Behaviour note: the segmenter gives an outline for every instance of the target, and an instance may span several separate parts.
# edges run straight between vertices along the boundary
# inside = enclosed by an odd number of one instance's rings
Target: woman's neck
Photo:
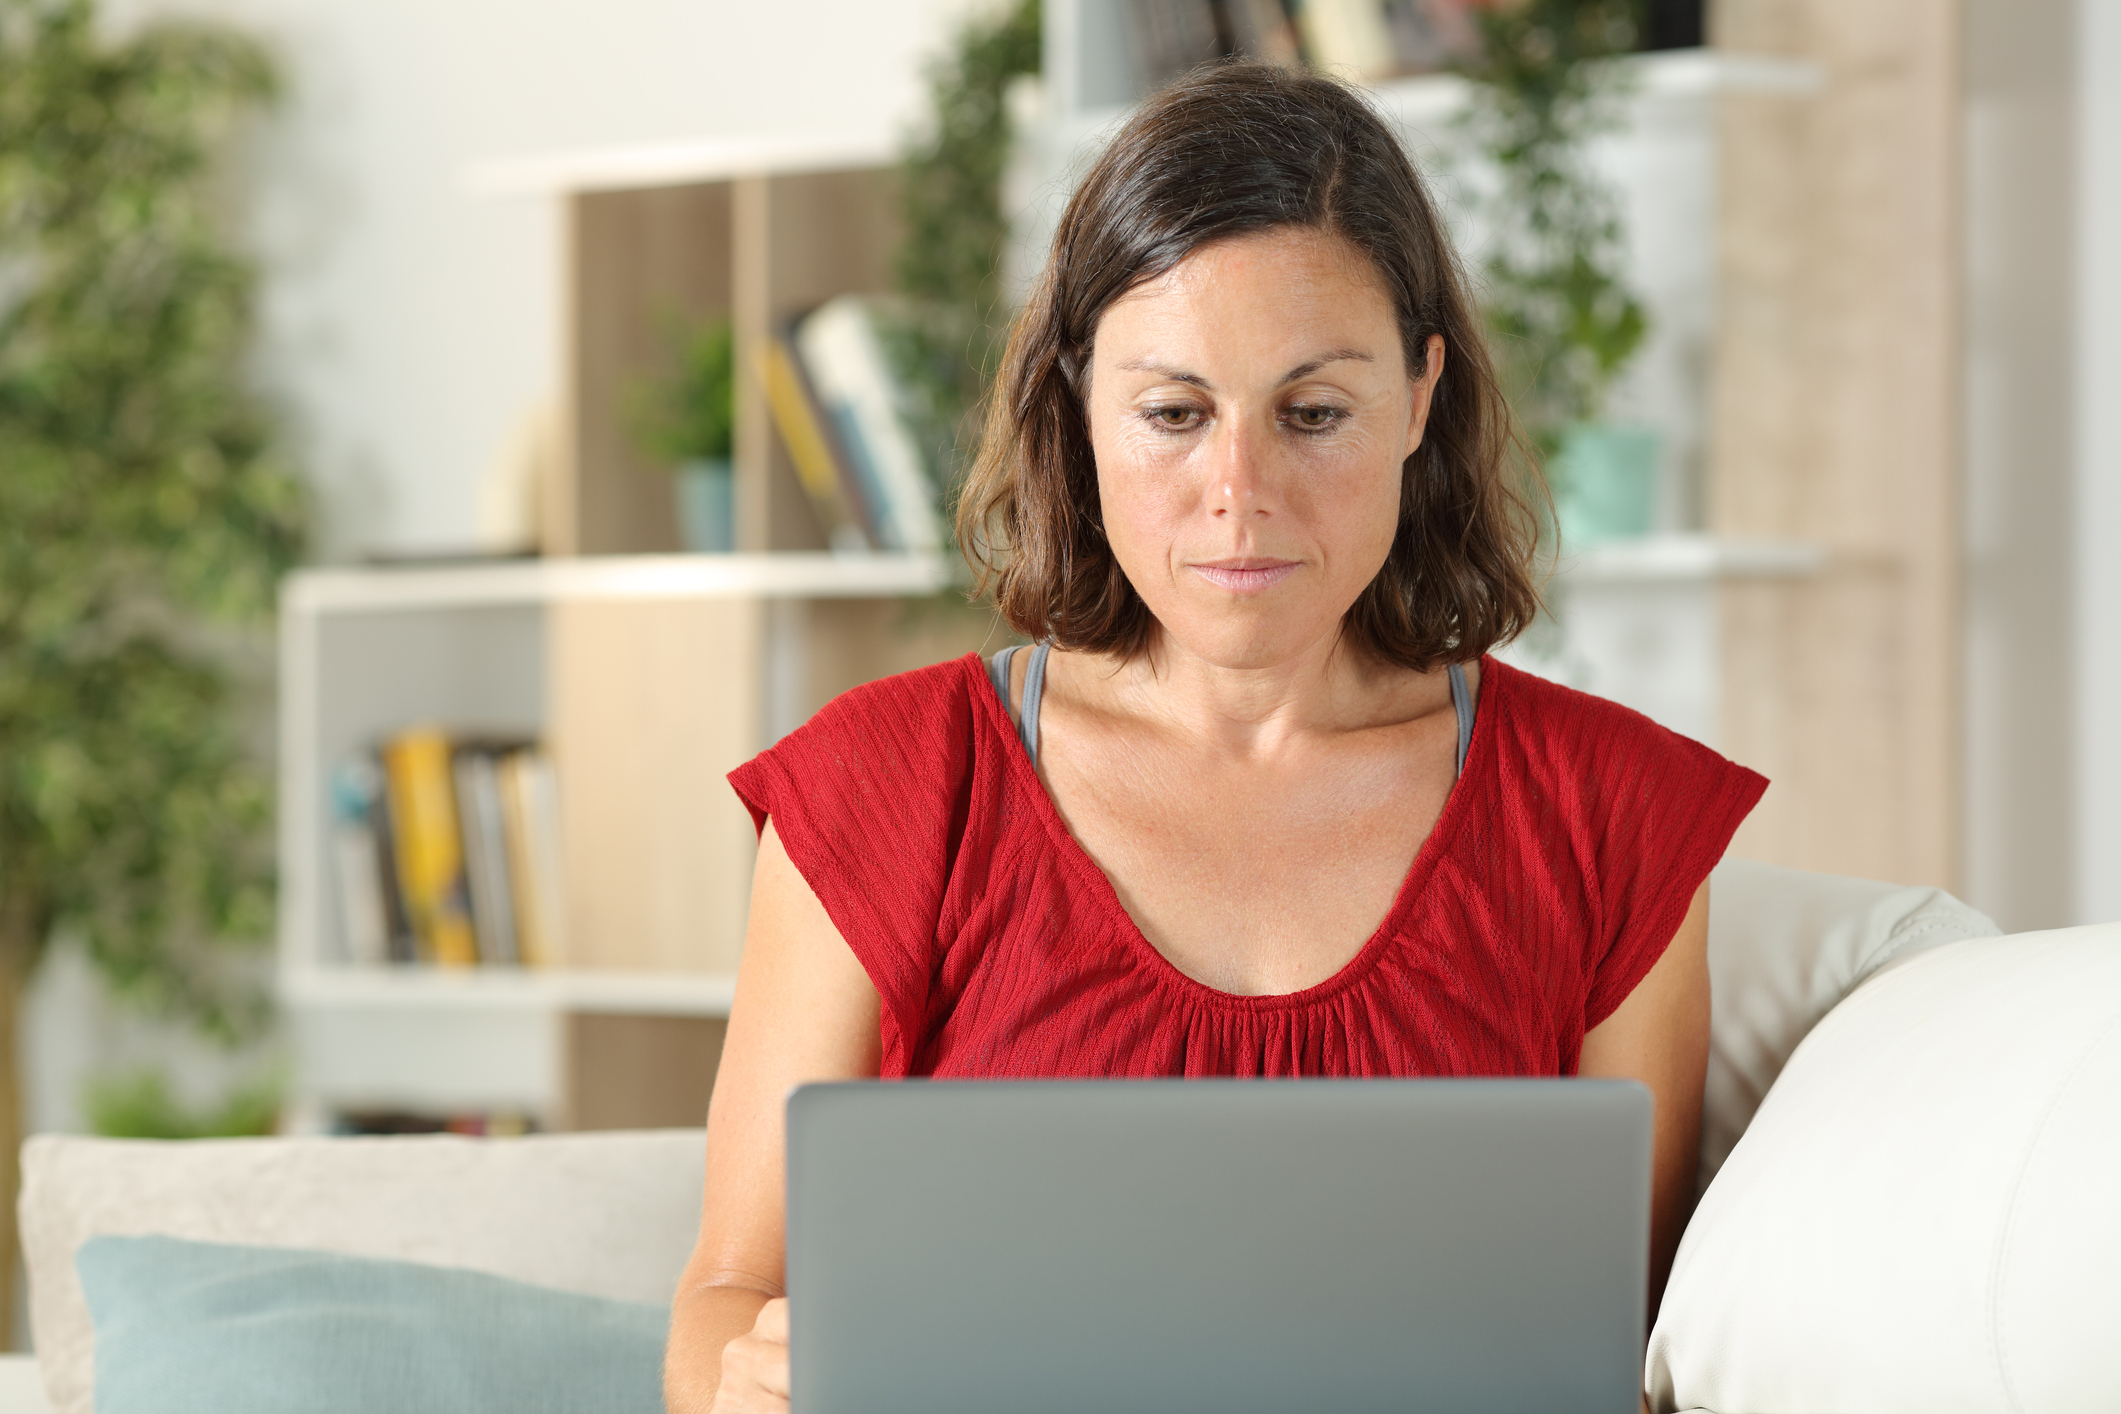
[[[1378,661],[1341,635],[1316,643],[1280,662],[1235,667],[1217,663],[1193,652],[1159,629],[1149,646],[1131,659],[1073,654],[1055,684],[1090,708],[1145,719],[1199,740],[1204,746],[1241,756],[1271,755],[1298,739],[1394,725],[1451,705],[1447,670],[1420,673]]]

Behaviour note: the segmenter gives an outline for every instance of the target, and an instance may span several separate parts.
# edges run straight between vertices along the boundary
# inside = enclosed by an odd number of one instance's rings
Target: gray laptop
[[[794,1414],[1271,1414],[1436,1410],[1457,1414],[1636,1414],[1642,1372],[1652,1117],[1648,1091],[1617,1080],[1358,1081],[876,1082],[802,1086],[788,1101],[788,1256]]]

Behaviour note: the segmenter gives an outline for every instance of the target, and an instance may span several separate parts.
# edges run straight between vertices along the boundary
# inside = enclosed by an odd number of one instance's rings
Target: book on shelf
[[[1136,67],[1148,89],[1158,87],[1200,65],[1234,57],[1253,58],[1292,67],[1302,61],[1298,30],[1291,16],[1293,6],[1281,0],[1129,0],[1125,14]],[[1374,7],[1380,0],[1367,0]]]
[[[531,740],[487,735],[454,735],[422,726],[399,733],[334,772],[331,794],[333,860],[338,881],[344,959],[350,963],[419,962],[447,965],[548,965],[565,954],[557,785],[548,757]]]
[[[550,967],[566,957],[566,908],[559,822],[557,780],[549,756],[535,748],[510,753],[497,763],[511,895],[517,927],[518,956],[525,965]]]
[[[908,414],[906,391],[887,354],[879,326],[880,304],[864,297],[845,295],[829,300],[794,323],[791,342],[796,360],[836,441],[843,467],[842,483],[865,512],[870,541],[877,549],[936,554],[946,542],[937,501],[937,482]]]
[[[330,1132],[337,1136],[387,1136],[446,1133],[475,1137],[515,1137],[539,1132],[541,1127],[535,1117],[517,1110],[470,1111],[447,1114],[389,1109],[338,1110],[332,1117]]]
[[[463,843],[452,776],[450,739],[438,729],[416,728],[398,734],[383,745],[381,753],[399,886],[419,949],[420,960],[450,966],[468,966],[478,960],[465,872]]]
[[[330,784],[332,856],[347,960],[373,966],[412,952],[410,935],[396,887],[395,867],[388,855],[387,825],[378,818],[383,808],[380,769],[375,759],[363,756],[343,763],[333,774]]]
[[[1295,16],[1306,57],[1313,65],[1370,80],[1437,72],[1480,53],[1480,38],[1466,0],[1306,0]]]
[[[881,543],[873,508],[873,495],[856,481],[852,466],[804,368],[790,345],[795,334],[792,325],[785,336],[771,339],[762,352],[762,378],[772,416],[829,545],[839,552],[865,552]]]
[[[497,758],[508,748],[492,749],[473,743],[456,745],[451,757],[474,935],[479,961],[507,964],[520,962],[505,840],[505,826],[498,780]]]

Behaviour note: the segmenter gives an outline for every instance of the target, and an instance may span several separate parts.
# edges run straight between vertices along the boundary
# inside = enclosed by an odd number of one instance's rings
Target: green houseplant
[[[1013,139],[1006,98],[1013,80],[1040,71],[1040,0],[1017,0],[1002,10],[969,18],[957,31],[950,47],[928,70],[929,118],[907,145],[900,176],[900,204],[904,231],[896,262],[899,316],[886,331],[893,356],[913,393],[917,413],[949,506],[977,432],[971,424],[997,362],[1009,312],[1001,307],[1000,262],[1008,234],[1008,214],[1002,210],[1002,179]]]
[[[258,1031],[267,1001],[242,964],[270,934],[269,784],[245,738],[246,684],[230,646],[253,641],[302,542],[305,500],[275,448],[272,422],[246,377],[254,275],[227,239],[224,155],[240,124],[274,95],[274,72],[257,47],[223,30],[164,23],[119,40],[100,34],[89,0],[0,0],[0,1270],[13,1267],[15,1162],[22,1120],[15,1062],[23,985],[55,934],[77,939],[117,994],[232,1040]]]
[[[1604,423],[1608,393],[1648,333],[1646,313],[1624,278],[1625,237],[1615,195],[1586,163],[1586,143],[1618,125],[1626,80],[1612,61],[1636,48],[1641,0],[1490,0],[1470,7],[1482,42],[1478,54],[1460,65],[1474,89],[1462,126],[1487,171],[1470,185],[1486,237],[1484,307],[1513,404],[1538,453],[1552,470],[1564,542],[1578,543],[1646,530],[1657,448],[1653,431]]]
[[[674,468],[681,537],[685,550],[696,552],[728,552],[734,548],[734,334],[729,319],[709,320],[687,333],[681,321],[667,320],[672,369],[666,377],[635,390],[632,417],[635,442],[647,456]]]

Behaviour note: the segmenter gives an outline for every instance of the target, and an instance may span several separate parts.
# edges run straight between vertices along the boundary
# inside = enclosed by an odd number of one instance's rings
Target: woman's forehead
[[[1221,240],[1198,248],[1170,270],[1139,285],[1114,302],[1100,321],[1094,359],[1105,364],[1156,365],[1195,357],[1203,342],[1224,358],[1252,354],[1271,361],[1322,346],[1380,360],[1397,351],[1397,319],[1383,282],[1362,250],[1332,233],[1306,229],[1284,229]]]
[[[1180,295],[1199,295],[1236,281],[1273,287],[1322,287],[1341,294],[1353,293],[1350,287],[1364,286],[1389,303],[1387,287],[1368,254],[1340,234],[1319,228],[1289,226],[1219,238],[1194,247],[1175,266],[1129,288],[1115,303]]]

